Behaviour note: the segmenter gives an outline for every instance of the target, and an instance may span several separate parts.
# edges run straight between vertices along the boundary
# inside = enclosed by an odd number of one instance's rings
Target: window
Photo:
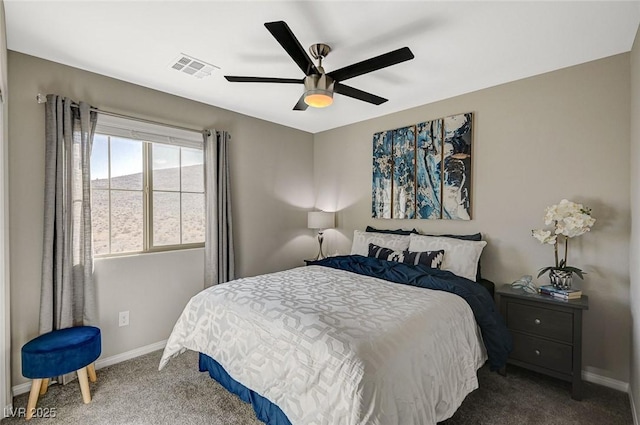
[[[203,246],[205,229],[204,172],[202,141],[197,139],[198,133],[190,136],[191,140],[184,140],[164,134],[176,130],[147,124],[134,121],[101,117],[94,137],[91,160],[92,218],[92,227],[95,255],[101,255],[146,252]]]

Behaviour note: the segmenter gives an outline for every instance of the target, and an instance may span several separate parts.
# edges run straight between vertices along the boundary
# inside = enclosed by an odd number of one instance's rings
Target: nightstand
[[[508,363],[564,380],[572,383],[572,399],[581,400],[582,394],[582,311],[588,309],[588,296],[583,296],[579,299],[565,301],[544,295],[527,293],[520,289],[514,289],[508,283],[496,290],[501,313],[513,338],[513,350],[509,356]]]

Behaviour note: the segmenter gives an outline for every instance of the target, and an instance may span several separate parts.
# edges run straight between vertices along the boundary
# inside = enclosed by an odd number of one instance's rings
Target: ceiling
[[[542,73],[629,51],[632,46],[640,20],[640,1],[541,2],[367,1],[172,1],[30,1],[4,0],[9,49],[144,86],[313,133],[326,130]],[[323,109],[291,110],[304,90],[302,85],[239,83],[228,83],[222,75],[235,75],[302,78],[303,73],[266,29],[264,22],[285,20],[304,48],[314,43],[326,42],[334,49],[322,63],[327,72],[406,46],[413,51],[416,59],[347,80],[349,85],[389,99],[387,103],[377,106],[336,94],[333,105]],[[181,52],[220,67],[209,77],[197,79],[169,67]]]

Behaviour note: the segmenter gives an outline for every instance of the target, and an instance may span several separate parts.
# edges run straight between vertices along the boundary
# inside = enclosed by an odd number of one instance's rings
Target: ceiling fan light
[[[316,108],[323,108],[329,106],[333,103],[333,92],[328,90],[318,89],[313,89],[305,92],[304,101],[307,105]]]

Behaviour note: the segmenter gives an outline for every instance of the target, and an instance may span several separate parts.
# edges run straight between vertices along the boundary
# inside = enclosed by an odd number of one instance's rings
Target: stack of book
[[[582,295],[582,291],[577,289],[559,289],[551,285],[545,285],[538,288],[539,294],[549,295],[561,299],[569,300],[574,299],[579,299]]]

